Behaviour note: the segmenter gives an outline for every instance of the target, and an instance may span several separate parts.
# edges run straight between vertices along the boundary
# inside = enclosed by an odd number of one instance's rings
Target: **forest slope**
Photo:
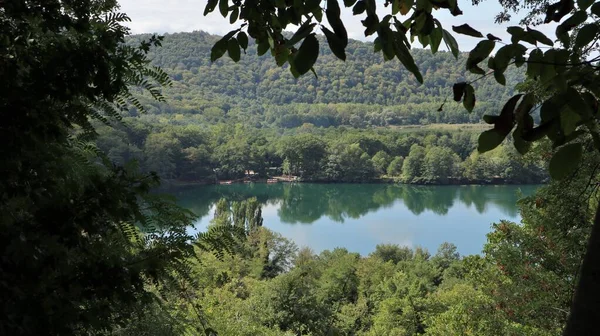
[[[507,72],[507,86],[501,86],[492,81],[482,80],[475,83],[478,94],[477,106],[472,114],[465,113],[463,107],[451,101],[451,84],[468,78],[464,66],[466,58],[463,53],[457,61],[450,53],[442,52],[433,55],[427,50],[413,50],[416,62],[424,76],[425,83],[419,86],[414,77],[395,60],[385,63],[381,56],[372,52],[373,44],[368,42],[350,41],[347,50],[348,60],[344,62],[337,60],[328,49],[323,48],[319,63],[315,67],[318,77],[310,75],[295,80],[286,67],[278,68],[271,57],[257,57],[255,46],[251,46],[238,64],[226,58],[210,63],[210,48],[220,37],[201,32],[166,34],[162,47],[154,49],[150,55],[154,65],[160,66],[170,74],[174,81],[173,86],[164,90],[169,101],[161,104],[147,100],[152,113],[192,114],[206,122],[241,121],[257,127],[273,126],[288,128],[297,127],[309,122],[317,126],[331,126],[348,125],[356,127],[442,123],[480,123],[482,114],[494,114],[499,104],[507,99],[521,76],[514,69]],[[446,98],[450,100],[442,112],[436,111]],[[148,35],[134,35],[130,41],[140,40]]]

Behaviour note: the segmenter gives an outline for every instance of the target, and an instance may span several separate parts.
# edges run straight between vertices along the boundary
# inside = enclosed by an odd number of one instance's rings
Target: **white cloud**
[[[223,34],[238,27],[230,25],[228,19],[223,18],[217,10],[207,16],[202,16],[207,0],[120,0],[121,9],[131,17],[132,21],[129,25],[133,33],[163,33],[186,32],[201,30],[215,34]],[[494,18],[501,8],[498,3],[489,1],[476,6],[471,6],[470,2],[458,2],[465,15],[454,17],[445,10],[436,11],[434,14],[447,30],[451,31],[451,26],[466,23],[485,34],[489,32],[509,42],[509,36],[506,32],[506,27],[516,22],[521,17],[517,15],[511,24],[498,25],[494,23]],[[353,16],[350,9],[342,8],[342,15],[350,37],[355,39],[366,40],[363,33],[364,29],[359,19]],[[454,34],[458,41],[461,50],[470,50],[479,40],[461,35]],[[545,33],[553,33],[554,27],[543,26],[538,28]],[[389,12],[389,8],[381,6],[378,7],[380,13]],[[414,46],[420,46],[416,42]]]

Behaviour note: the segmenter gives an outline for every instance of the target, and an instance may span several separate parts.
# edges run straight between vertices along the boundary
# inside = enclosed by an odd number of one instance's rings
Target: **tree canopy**
[[[521,153],[529,152],[532,143],[547,137],[556,150],[549,164],[549,172],[555,179],[563,179],[574,173],[580,165],[583,153],[588,150],[600,150],[600,135],[597,122],[599,90],[597,44],[599,29],[600,4],[589,1],[560,0],[544,7],[543,23],[558,22],[555,42],[541,32],[524,25],[506,28],[511,37],[509,44],[490,34],[484,34],[466,23],[452,27],[452,31],[479,39],[475,48],[469,52],[466,64],[467,71],[482,77],[493,76],[499,84],[506,85],[505,72],[509,65],[526,68],[526,78],[532,84],[522,86],[519,92],[508,100],[497,114],[484,116],[485,121],[495,127],[480,134],[478,148],[479,152],[487,152],[501,144],[508,135],[512,134],[515,148]],[[212,47],[211,60],[216,60],[227,52],[234,61],[239,61],[239,48],[246,49],[248,36],[257,41],[257,52],[262,55],[270,51],[279,66],[287,64],[292,75],[298,77],[312,70],[319,57],[319,44],[314,31],[317,27],[325,34],[329,47],[337,58],[345,61],[348,36],[341,17],[340,6],[337,0],[296,2],[240,1],[230,6],[227,0],[210,0],[203,15],[211,13],[219,5],[219,12],[233,23],[241,21],[240,28],[227,34]],[[410,52],[411,44],[415,39],[436,54],[442,41],[454,55],[458,58],[458,44],[452,35],[433,15],[434,10],[448,10],[454,17],[463,14],[455,0],[385,1],[391,13],[380,19],[376,12],[377,2],[373,0],[343,1],[345,7],[351,7],[354,15],[364,17],[365,36],[375,35],[374,51],[382,54],[385,60],[397,59],[422,84],[424,79]],[[593,308],[600,299],[600,290],[596,285],[600,279],[600,207],[597,223],[590,237],[590,247],[584,261],[571,317],[566,330],[567,334],[591,333],[598,317]],[[453,100],[462,102],[467,111],[472,111],[477,103],[472,80],[453,84]],[[298,26],[292,37],[286,36],[283,32],[288,26]],[[538,109],[542,120],[536,125],[531,114]],[[514,10],[518,5],[508,2],[505,7]],[[503,45],[495,51],[497,44]]]

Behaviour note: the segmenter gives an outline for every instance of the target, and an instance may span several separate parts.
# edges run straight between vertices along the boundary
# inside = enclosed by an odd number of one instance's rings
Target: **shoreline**
[[[258,184],[292,184],[296,183],[301,184],[395,184],[402,185],[425,186],[478,186],[476,185],[489,186],[516,185],[538,185],[548,183],[543,181],[526,183],[500,180],[501,179],[483,180],[455,180],[444,183],[425,182],[421,183],[409,183],[401,182],[393,178],[382,178],[364,181],[338,181],[316,180],[282,180],[275,182],[267,182],[267,179],[260,179],[252,181],[233,181],[225,180],[216,182],[214,181],[193,181],[171,180],[161,180],[161,187],[171,188],[200,186],[211,185],[221,185]]]

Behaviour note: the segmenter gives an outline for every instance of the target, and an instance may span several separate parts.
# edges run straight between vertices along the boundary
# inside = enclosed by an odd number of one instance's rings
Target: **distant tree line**
[[[383,177],[406,183],[425,184],[475,183],[538,183],[545,180],[544,166],[541,161],[531,157],[521,158],[509,144],[489,153],[479,154],[474,150],[476,146],[476,133],[460,130],[440,131],[406,131],[391,129],[318,128],[311,126],[304,126],[293,130],[261,129],[239,124],[220,124],[209,126],[196,125],[185,119],[178,120],[176,116],[157,120],[152,116],[138,118],[125,118],[126,128],[99,127],[98,147],[107,152],[110,159],[121,164],[133,159],[138,160],[143,171],[154,171],[166,179],[186,181],[214,181],[220,179],[239,179],[244,177],[248,171],[252,171],[254,176],[263,178],[279,174],[297,176],[305,181],[340,182],[365,182],[377,180]]]

